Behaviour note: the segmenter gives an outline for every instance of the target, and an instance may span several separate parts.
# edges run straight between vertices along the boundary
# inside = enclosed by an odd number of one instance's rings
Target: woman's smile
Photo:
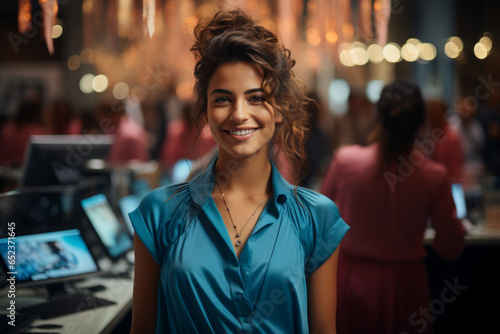
[[[258,129],[259,128],[254,128],[252,129],[238,129],[224,130],[230,137],[236,140],[246,140],[252,137]]]

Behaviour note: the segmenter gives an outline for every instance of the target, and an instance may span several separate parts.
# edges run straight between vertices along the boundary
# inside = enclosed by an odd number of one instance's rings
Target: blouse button
[[[244,320],[245,323],[249,323],[250,321],[250,317],[245,317]]]
[[[243,298],[243,294],[241,293],[237,293],[236,296],[237,299],[241,300]]]

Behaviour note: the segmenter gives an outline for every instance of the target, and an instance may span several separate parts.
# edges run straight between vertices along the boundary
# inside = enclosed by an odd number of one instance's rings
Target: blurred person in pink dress
[[[46,134],[46,130],[43,125],[41,98],[37,97],[32,97],[21,103],[18,111],[13,119],[4,123],[0,129],[0,165],[11,167],[19,167],[22,165],[27,144],[31,135],[35,135]]]
[[[345,237],[340,253],[338,273],[338,334],[372,333],[379,334],[412,332],[431,333],[432,327],[422,310],[429,309],[430,295],[424,259],[427,254],[422,244],[429,217],[437,234],[430,245],[446,260],[455,260],[463,251],[465,230],[457,218],[451,191],[451,185],[444,166],[425,157],[421,151],[414,149],[415,138],[425,121],[425,106],[418,86],[401,81],[397,81],[384,88],[377,106],[377,127],[372,138],[376,140],[366,148],[356,145],[340,148],[330,166],[319,191],[336,202],[352,231]]]
[[[114,142],[109,153],[108,162],[115,165],[119,165],[134,161],[147,162],[150,158],[147,134],[144,128],[134,120],[127,115],[124,102],[116,100],[112,103],[104,103],[99,106],[98,110],[99,120],[99,124],[101,131],[105,134],[112,134]]]
[[[447,119],[447,106],[445,102],[437,99],[427,101],[427,126],[430,134],[434,134],[439,133],[439,139],[434,141],[435,145],[434,149],[430,154],[430,158],[442,164],[446,167],[450,177],[451,182],[456,183],[462,182],[463,175],[464,157],[462,140],[458,131],[451,127]]]
[[[203,129],[195,143],[196,130],[191,119],[191,114],[193,106],[191,103],[187,103],[183,106],[182,117],[171,120],[167,126],[167,133],[161,149],[160,157],[162,168],[168,171],[172,169],[176,162],[183,159],[194,160],[201,158],[215,148],[216,143],[211,134],[210,130],[207,126]]]

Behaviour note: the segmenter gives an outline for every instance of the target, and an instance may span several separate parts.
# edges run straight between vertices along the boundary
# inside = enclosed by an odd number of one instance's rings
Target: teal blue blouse
[[[161,267],[158,291],[157,333],[308,333],[307,294],[306,278],[332,255],[349,228],[342,219],[335,204],[325,196],[304,188],[297,188],[297,197],[293,188],[279,173],[273,164],[272,173],[273,197],[268,201],[238,259],[235,253],[227,229],[211,195],[214,184],[214,159],[208,168],[189,182],[160,188],[153,191],[146,196],[137,209],[129,214],[136,233]]]

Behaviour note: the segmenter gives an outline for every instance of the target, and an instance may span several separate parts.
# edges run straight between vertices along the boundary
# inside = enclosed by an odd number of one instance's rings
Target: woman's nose
[[[246,103],[238,101],[233,105],[233,106],[230,118],[230,120],[234,122],[239,123],[243,122],[249,119],[249,115]]]

